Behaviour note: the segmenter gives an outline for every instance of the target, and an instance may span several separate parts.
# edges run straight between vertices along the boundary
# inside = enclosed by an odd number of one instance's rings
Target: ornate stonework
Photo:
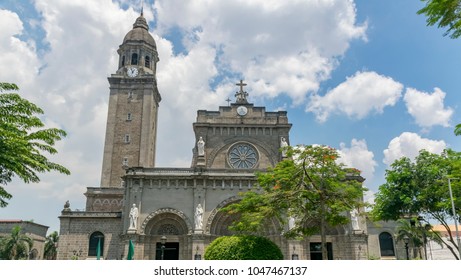
[[[149,214],[143,221],[140,230],[140,234],[146,234],[145,231],[146,227],[150,221],[154,219],[156,217],[163,214],[173,214],[179,217],[184,221],[187,226],[187,231],[188,233],[192,233],[193,229],[192,224],[189,218],[182,212],[172,208],[163,208]]]

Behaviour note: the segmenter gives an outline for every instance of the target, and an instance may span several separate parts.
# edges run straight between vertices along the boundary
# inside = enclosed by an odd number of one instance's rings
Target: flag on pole
[[[127,259],[128,260],[133,260],[134,254],[134,245],[132,240],[129,240],[128,252]]]
[[[98,238],[97,251],[97,260],[100,260],[101,252],[101,238]]]

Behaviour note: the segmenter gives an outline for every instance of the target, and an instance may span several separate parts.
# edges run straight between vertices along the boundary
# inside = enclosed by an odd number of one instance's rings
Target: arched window
[[[138,63],[138,55],[137,53],[133,53],[131,57],[131,65],[137,65]]]
[[[145,66],[146,68],[150,68],[150,57],[149,56],[145,56]]]
[[[32,249],[29,253],[29,259],[32,260],[37,260],[38,258],[38,253],[37,249],[33,248],[35,249]]]
[[[379,240],[381,256],[395,256],[395,252],[394,247],[392,235],[386,232],[384,232],[379,235]]]
[[[90,237],[89,242],[88,256],[97,256],[98,246],[99,243],[100,255],[101,256],[103,256],[104,248],[104,236],[101,232],[97,231],[97,232],[92,233]]]
[[[125,56],[122,56],[121,66],[124,66],[125,64]]]

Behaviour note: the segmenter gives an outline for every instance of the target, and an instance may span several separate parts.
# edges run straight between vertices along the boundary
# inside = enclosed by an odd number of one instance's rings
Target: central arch
[[[141,226],[141,234],[144,234],[144,259],[160,259],[162,255],[165,260],[176,260],[187,259],[191,252],[188,239],[192,230],[192,226],[190,221],[184,213],[178,210],[171,208],[162,208],[148,215],[144,220]],[[164,241],[162,240],[162,236],[167,239]]]

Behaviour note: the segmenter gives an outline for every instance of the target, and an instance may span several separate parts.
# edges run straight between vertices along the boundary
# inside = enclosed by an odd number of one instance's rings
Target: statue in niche
[[[295,222],[296,224],[295,218],[292,216],[290,216],[288,220],[288,229],[291,230],[295,227]]]
[[[351,222],[353,231],[354,230],[360,230],[360,228],[358,218],[358,213],[357,209],[353,209],[350,213],[351,217]]]
[[[139,215],[139,211],[134,202],[130,211],[129,218],[130,220],[129,229],[136,229],[137,227],[137,219]]]
[[[204,156],[205,154],[205,142],[201,136],[200,137],[197,143],[198,152],[198,156]]]
[[[285,138],[283,137],[281,137],[281,141],[280,145],[282,150],[282,157],[286,157],[286,148],[288,145],[288,143],[287,143]]]
[[[203,226],[203,216],[204,210],[200,203],[199,203],[196,208],[195,213],[195,230],[201,230]]]

